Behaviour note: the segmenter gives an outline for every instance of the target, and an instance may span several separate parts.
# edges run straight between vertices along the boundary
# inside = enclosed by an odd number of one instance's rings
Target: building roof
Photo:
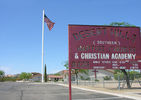
[[[42,74],[34,72],[32,72],[32,78],[34,77],[38,77],[43,75]]]
[[[48,78],[63,78],[63,76],[52,75],[48,75]]]
[[[41,73],[35,72],[30,73],[33,75],[37,75]]]

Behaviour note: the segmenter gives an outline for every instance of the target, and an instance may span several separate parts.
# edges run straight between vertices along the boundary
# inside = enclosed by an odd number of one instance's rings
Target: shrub
[[[111,76],[107,76],[103,77],[104,79],[105,80],[111,80]]]
[[[99,82],[99,80],[97,79],[94,81]]]
[[[3,77],[1,81],[3,82],[6,81],[11,81],[15,82],[16,80],[16,78],[12,77]]]

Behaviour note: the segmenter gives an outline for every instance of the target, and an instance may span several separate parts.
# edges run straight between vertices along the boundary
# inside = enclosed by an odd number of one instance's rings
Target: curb
[[[125,95],[120,94],[107,92],[103,91],[95,90],[83,88],[75,86],[72,86],[72,88],[79,89],[81,90],[94,92],[106,94],[117,96],[122,97],[133,99],[137,100],[141,100],[141,98],[133,96],[127,95],[123,94]],[[54,84],[62,86],[68,87],[68,85],[62,84],[58,84],[54,83]]]

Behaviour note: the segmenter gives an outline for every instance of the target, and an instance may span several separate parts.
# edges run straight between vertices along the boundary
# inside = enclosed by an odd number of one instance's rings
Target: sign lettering
[[[141,45],[140,28],[138,27],[123,27],[109,26],[105,26],[85,25],[69,25],[69,59],[70,67],[73,69],[141,69]]]

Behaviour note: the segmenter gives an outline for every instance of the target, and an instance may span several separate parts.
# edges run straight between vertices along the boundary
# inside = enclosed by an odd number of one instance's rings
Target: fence
[[[77,81],[73,81],[72,84],[77,85],[78,85],[81,86],[79,85],[86,86],[92,86],[98,88],[127,88],[126,81],[124,80],[120,81],[122,80],[118,81],[107,81],[103,80],[103,82],[99,82],[89,81],[81,81],[75,82]],[[141,81],[135,80],[134,81],[130,81],[131,87],[141,87],[140,81],[141,83]]]
[[[123,88],[127,88],[127,86],[126,82],[125,77],[122,78],[119,76],[118,80],[104,80],[103,78],[103,81],[93,81],[95,80],[92,81],[88,80],[84,80],[72,81],[73,86],[74,85],[83,86],[89,86],[97,88],[112,88],[110,89],[115,88],[119,89]],[[134,76],[134,78],[130,78],[129,76],[130,82],[130,84],[132,88],[141,88],[141,78],[139,78],[136,76],[138,75]],[[64,84],[68,84],[68,82],[63,82]]]

